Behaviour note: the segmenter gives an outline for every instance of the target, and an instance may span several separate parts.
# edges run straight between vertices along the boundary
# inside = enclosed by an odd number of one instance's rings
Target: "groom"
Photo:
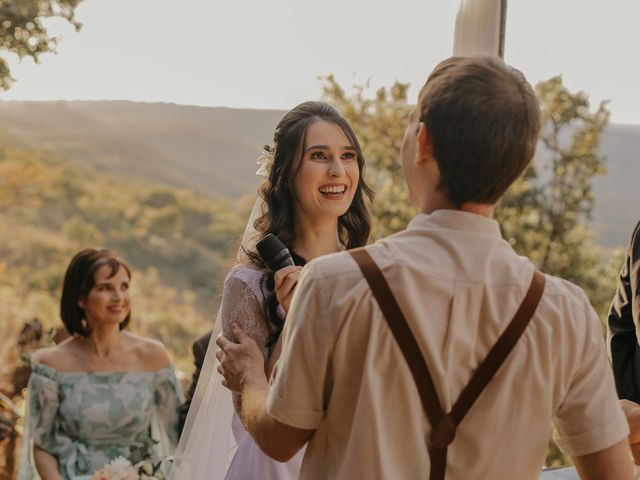
[[[618,403],[601,333],[601,325],[583,290],[561,279],[537,274],[531,262],[515,254],[492,218],[497,201],[532,160],[540,126],[539,109],[534,93],[522,74],[493,57],[449,58],[438,65],[428,78],[409,121],[402,147],[402,164],[412,202],[421,210],[404,231],[367,247],[374,269],[379,268],[392,293],[379,303],[349,251],[312,260],[301,273],[283,332],[283,351],[269,385],[265,375],[262,352],[237,326],[234,331],[238,344],[220,336],[217,341],[225,386],[242,395],[242,419],[246,428],[267,455],[284,462],[308,442],[300,479],[411,479],[444,477],[444,472],[434,473],[439,463],[450,479],[538,479],[553,421],[558,445],[572,457],[582,479],[633,479],[627,442],[628,426]],[[433,431],[433,408],[423,408],[425,383],[414,380],[415,361],[431,374],[437,405],[448,413],[512,318],[520,318],[520,304],[534,306],[524,320],[529,322],[510,353],[455,430],[450,419]],[[403,341],[417,345],[417,358],[406,360],[407,347],[391,329],[399,324],[402,316],[409,327]],[[392,298],[400,305],[395,315],[383,315],[380,306]],[[447,444],[444,459],[431,456]],[[531,301],[529,290],[542,295]],[[283,270],[278,275],[297,274]]]

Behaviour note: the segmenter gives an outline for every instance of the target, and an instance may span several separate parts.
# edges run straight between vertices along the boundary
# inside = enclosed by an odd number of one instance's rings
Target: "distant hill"
[[[47,149],[77,163],[131,178],[162,183],[170,186],[188,188],[213,197],[228,196],[235,197],[255,191],[260,179],[255,176],[256,162],[261,145],[270,142],[274,128],[284,111],[217,108],[112,101],[8,102],[0,100],[0,129],[27,146]],[[640,216],[640,201],[636,200],[635,184],[640,175],[640,163],[636,160],[640,151],[640,126],[611,124],[607,129],[602,140],[602,151],[608,158],[608,174],[595,181],[596,204],[592,226],[598,232],[597,241],[604,246],[624,245]]]
[[[601,145],[602,152],[607,156],[607,174],[595,180],[594,184],[595,194],[595,204],[593,226],[598,233],[597,239],[600,244],[607,246],[626,245],[635,226],[640,219],[640,196],[637,189],[640,178],[640,125],[628,125],[610,124],[604,134]]]
[[[221,108],[208,108],[157,103],[138,103],[123,101],[104,101],[12,102],[0,101],[0,129],[27,146],[47,149],[83,166],[93,166],[115,174],[147,181],[151,180],[176,187],[190,188],[211,196],[238,196],[254,191],[260,180],[255,174],[257,168],[255,163],[262,145],[271,142],[273,131],[284,112],[268,110],[248,110]]]

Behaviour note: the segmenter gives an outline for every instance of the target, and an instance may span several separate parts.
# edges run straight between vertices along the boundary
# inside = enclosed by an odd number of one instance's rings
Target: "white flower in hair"
[[[272,147],[265,145],[262,150],[261,153],[256,163],[260,166],[259,167],[255,174],[268,178],[269,175],[274,162],[274,150]]]

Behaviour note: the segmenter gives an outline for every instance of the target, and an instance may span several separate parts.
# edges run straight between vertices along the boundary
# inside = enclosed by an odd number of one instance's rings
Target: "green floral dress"
[[[29,382],[29,400],[21,467],[18,480],[30,480],[38,477],[31,460],[30,445],[34,444],[50,453],[57,458],[63,478],[67,480],[91,474],[119,455],[128,459],[130,446],[142,436],[150,436],[159,442],[155,454],[162,457],[171,453],[178,439],[178,408],[182,400],[182,391],[172,366],[153,372],[65,373],[41,364],[35,364]]]

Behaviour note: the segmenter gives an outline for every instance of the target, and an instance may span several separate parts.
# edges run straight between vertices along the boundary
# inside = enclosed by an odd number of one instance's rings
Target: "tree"
[[[404,184],[401,164],[399,159],[404,130],[413,106],[408,102],[407,95],[409,84],[397,82],[388,89],[384,88],[378,89],[372,99],[368,95],[368,86],[355,86],[355,93],[350,97],[331,74],[324,78],[323,99],[335,106],[350,123],[354,129],[362,146],[367,166],[366,179],[376,193],[373,209],[374,222],[372,236],[375,239],[389,235],[404,228],[410,219],[416,214],[416,210],[410,204],[407,190]]]
[[[535,160],[504,197],[496,216],[502,227],[504,236],[513,246],[516,251],[531,258],[542,271],[567,279],[581,286],[587,293],[594,307],[603,315],[615,290],[615,274],[621,262],[619,251],[609,255],[592,242],[593,233],[587,226],[592,214],[594,204],[592,183],[594,178],[606,172],[605,161],[599,150],[600,137],[610,117],[605,102],[601,102],[595,111],[591,112],[587,94],[583,92],[570,93],[562,83],[561,77],[557,76],[538,84],[535,88],[541,104],[543,125]]]
[[[16,54],[19,58],[30,57],[38,64],[41,53],[55,52],[58,39],[50,36],[44,21],[52,17],[58,17],[70,22],[78,31],[81,26],[74,18],[75,7],[83,0],[0,0],[0,52],[4,53],[9,52]],[[5,58],[0,57],[0,90],[8,90],[14,81]]]

